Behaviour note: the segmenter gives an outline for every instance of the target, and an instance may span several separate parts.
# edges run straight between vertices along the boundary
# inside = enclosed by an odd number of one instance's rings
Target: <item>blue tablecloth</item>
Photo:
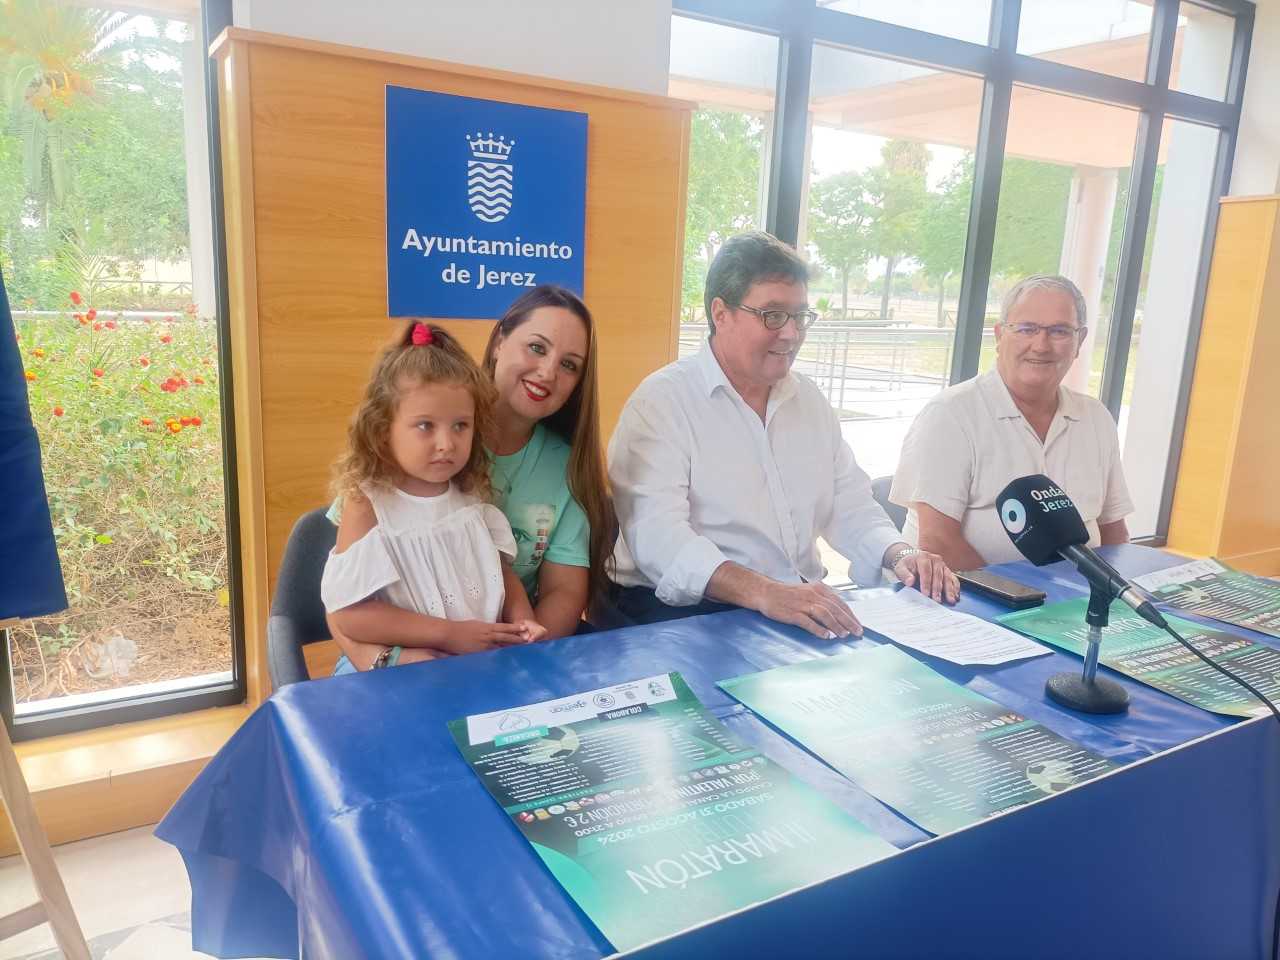
[[[936,671],[1128,766],[1119,774],[935,840],[815,759],[718,690],[718,680],[835,652],[839,646],[741,611],[295,685],[263,704],[202,772],[155,832],[182,852],[193,884],[193,946],[217,956],[599,958],[612,948],[570,900],[462,760],[445,726],[448,720],[668,671],[680,671],[707,708],[741,738],[763,750],[906,853],[647,949],[652,956],[764,955],[770,948],[793,956],[808,936],[815,952],[843,937],[834,953],[879,956],[1144,955],[1158,946],[1165,956],[1263,957],[1280,870],[1280,728],[1270,719],[1237,724],[1120,677],[1133,699],[1127,714],[1091,718],[1064,710],[1044,698],[1043,681],[1054,672],[1079,669],[1079,659],[1061,653],[994,668],[963,668],[917,654]],[[1042,569],[1012,563],[992,570],[1044,589],[1052,602],[1082,594],[1083,584],[1063,563]],[[1171,554],[1129,546],[1104,551],[1122,572],[1132,576],[1181,561]],[[959,608],[989,618],[1004,610],[968,595]]]

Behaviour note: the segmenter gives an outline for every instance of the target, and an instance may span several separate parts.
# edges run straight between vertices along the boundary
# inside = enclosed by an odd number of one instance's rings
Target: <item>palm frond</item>
[[[35,112],[27,111],[18,118],[18,128],[20,140],[23,145],[23,163],[24,179],[29,193],[39,195],[43,181],[43,166],[47,136],[47,124]]]

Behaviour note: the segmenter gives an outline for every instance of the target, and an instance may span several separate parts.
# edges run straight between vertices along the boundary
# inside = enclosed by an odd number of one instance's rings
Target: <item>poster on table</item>
[[[518,296],[541,283],[553,283],[583,292],[587,154],[587,114],[478,99],[387,85],[386,92],[386,174],[388,311],[390,317],[417,317],[497,319]]]
[[[452,721],[449,726],[457,746],[478,777],[565,890],[620,952],[803,886],[847,872],[895,852],[895,848],[754,749],[739,742],[705,710],[678,673],[666,673],[558,699]]]
[[[934,835],[951,832],[1003,811],[1053,794],[1120,766],[1065,739],[1020,714],[954,683],[895,648],[887,645],[789,665],[720,682],[725,691],[887,805]]]
[[[1253,576],[1230,568],[1215,559],[1206,559],[1136,577],[1132,581],[1150,593],[1155,601],[1194,614],[1280,638],[1280,582]]]
[[[1260,716],[1270,711],[1241,687],[1210,667],[1162,630],[1148,623],[1118,600],[1109,610],[1109,626],[1104,627],[1098,662],[1132,678],[1210,712],[1241,717]],[[1175,617],[1166,617],[1171,627],[1200,651],[1244,679],[1274,701],[1280,694],[1280,651],[1240,637]],[[1026,635],[1083,657],[1088,630],[1084,620],[1088,599],[1084,597],[1000,616],[999,622]]]

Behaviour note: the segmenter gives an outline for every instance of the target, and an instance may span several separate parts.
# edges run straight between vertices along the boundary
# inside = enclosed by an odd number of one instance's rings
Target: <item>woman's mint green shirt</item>
[[[567,474],[570,445],[540,424],[536,424],[529,441],[521,450],[506,456],[491,456],[491,480],[496,504],[509,521],[517,544],[517,555],[513,566],[532,602],[537,598],[539,569],[543,560],[570,566],[589,567],[589,520],[569,490]],[[336,526],[341,516],[341,499],[333,501],[327,515]]]
[[[513,566],[532,600],[537,594],[539,568],[543,560],[570,566],[589,567],[589,522],[582,508],[573,497],[568,485],[567,470],[570,453],[570,445],[540,424],[536,424],[529,441],[521,450],[509,455],[492,457],[491,479],[496,503],[508,519],[517,542],[517,556]]]

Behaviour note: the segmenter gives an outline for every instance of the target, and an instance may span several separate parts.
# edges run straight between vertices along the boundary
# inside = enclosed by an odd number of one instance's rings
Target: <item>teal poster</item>
[[[449,728],[464,758],[562,886],[620,952],[888,856],[896,849],[751,747],[744,746],[706,712],[678,673],[669,673],[531,705],[451,721]]]
[[[1018,713],[953,683],[896,648],[887,645],[799,663],[720,682],[724,690],[867,791],[927,831],[938,834],[954,831],[997,813],[1051,795],[1120,766],[1066,740]]]
[[[1275,637],[1280,638],[1280,583],[1234,570],[1213,559],[1205,559],[1134,578],[1134,582],[1150,593],[1156,602],[1204,617],[1243,627]]]
[[[1262,716],[1270,711],[1243,689],[1193,655],[1162,630],[1141,619],[1124,604],[1116,600],[1109,610],[1109,625],[1104,629],[1098,662],[1121,673],[1210,712],[1241,717]],[[1171,616],[1166,619],[1177,632],[1200,651],[1244,679],[1274,701],[1280,694],[1280,651],[1234,635]],[[1084,619],[1088,601],[1085,597],[1000,616],[998,621],[1026,635],[1078,655],[1083,655],[1088,631]]]

